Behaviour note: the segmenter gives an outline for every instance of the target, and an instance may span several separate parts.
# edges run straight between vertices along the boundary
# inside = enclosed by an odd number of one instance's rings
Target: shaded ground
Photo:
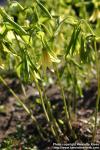
[[[39,135],[37,129],[34,123],[29,116],[18,103],[8,90],[4,85],[0,84],[0,140],[1,146],[0,148],[3,149],[3,147],[10,147],[10,149],[15,149],[21,150],[25,149],[25,147],[34,148],[38,147],[41,150],[53,149],[52,148],[52,142],[56,142],[53,138],[49,128],[49,126],[46,121],[41,105],[39,102],[39,95],[34,85],[29,85],[25,88],[27,97],[24,95],[22,90],[21,85],[18,80],[14,79],[5,79],[8,84],[27,105],[31,110],[33,114],[34,115],[35,115],[38,122],[42,127],[44,129],[44,133],[43,133],[45,138],[43,141]],[[61,138],[61,142],[65,143],[69,142],[83,142],[81,143],[91,142],[92,138],[92,132],[94,120],[93,114],[94,112],[96,98],[97,92],[96,82],[92,82],[90,88],[86,89],[83,89],[83,91],[84,97],[78,99],[78,104],[77,117],[72,117],[72,122],[73,128],[78,136],[78,137],[77,141],[72,141],[72,140],[68,134],[68,131],[66,131],[66,126],[63,124],[59,123],[64,134]],[[62,100],[60,94],[59,88],[55,86],[51,86],[46,90],[47,95],[50,100],[52,105],[53,111],[55,117],[60,118],[64,121],[63,106]],[[96,137],[95,141],[100,144],[100,115],[98,112],[98,128]],[[66,139],[66,135],[68,135],[68,136]],[[99,109],[100,111],[100,106]]]

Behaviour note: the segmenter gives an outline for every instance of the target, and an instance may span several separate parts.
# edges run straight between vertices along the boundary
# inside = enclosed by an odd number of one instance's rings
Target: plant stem
[[[61,80],[59,76],[58,68],[57,68],[55,64],[56,75],[57,73],[58,82],[60,87],[63,100],[64,105],[64,109],[66,118],[66,120],[68,124],[69,129],[72,134],[73,138],[76,139],[76,136],[72,128],[71,121],[70,123],[70,118],[67,105],[65,96],[63,86],[61,82]]]
[[[97,83],[98,91],[96,102],[95,115],[95,120],[94,127],[92,140],[94,141],[96,135],[97,125],[97,117],[99,105],[100,97],[100,77],[99,70],[100,72],[99,67],[99,62],[97,48],[96,43],[96,39],[94,42],[95,55],[96,63],[97,79]]]
[[[76,68],[77,67],[73,66],[73,106],[74,114],[76,114],[77,108],[77,103],[76,92],[77,88],[76,90],[77,86],[76,88],[77,83],[76,74]]]
[[[35,122],[37,129],[42,139],[44,139],[44,138],[40,130],[40,125],[39,127],[38,123],[36,119],[31,112],[27,107],[20,99],[12,89],[8,87],[8,86],[4,79],[0,76],[0,79],[2,83],[6,86],[11,93],[16,99],[18,102],[19,104],[20,102],[20,104],[24,109],[27,113],[27,114],[31,116],[31,118],[33,121],[34,122]]]
[[[55,131],[56,130],[61,134],[59,135],[63,135],[63,134],[54,116],[52,111],[51,104],[48,99],[44,91],[45,100],[46,100],[47,107],[49,111],[48,113],[50,114],[51,120],[52,120],[55,127]]]
[[[91,33],[94,37],[94,48],[95,54],[96,64],[97,78],[97,84],[98,92],[96,101],[95,114],[95,119],[93,133],[92,141],[96,140],[95,139],[97,128],[97,117],[99,105],[100,97],[100,74],[99,70],[100,72],[99,67],[99,62],[97,48],[96,42],[97,38],[95,37],[95,33],[94,32],[91,28],[89,24],[88,24],[86,20],[82,19],[82,20],[89,29],[91,32]]]
[[[58,138],[57,140],[58,136],[54,128],[52,122],[51,124],[50,119],[46,109],[45,104],[42,93],[42,91],[38,83],[37,79],[36,79],[34,74],[33,73],[33,78],[35,82],[35,84],[39,93],[41,101],[42,106],[46,117],[46,119],[51,128],[51,130],[53,134],[53,135],[56,139],[58,142]]]
[[[81,23],[82,21],[87,27],[90,31],[93,36],[95,36],[95,34],[93,30],[92,30],[90,26],[85,19],[81,19]]]

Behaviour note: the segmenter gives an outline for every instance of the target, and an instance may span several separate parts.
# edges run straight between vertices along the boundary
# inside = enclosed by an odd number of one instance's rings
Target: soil
[[[41,105],[39,99],[39,94],[34,85],[35,84],[30,84],[25,86],[26,96],[22,90],[21,85],[19,80],[15,78],[6,78],[5,80],[10,88],[11,88],[15,91],[17,95],[27,106],[31,110],[32,114],[37,118],[38,123],[42,128],[44,132],[43,133],[44,139],[41,139],[41,138],[38,132],[35,124],[32,120],[31,118],[20,105],[5,86],[4,85],[0,83],[0,148],[1,150],[6,147],[10,145],[5,141],[9,141],[12,145],[11,149],[17,150],[23,150],[26,148],[24,147],[31,148],[36,148],[40,150],[43,150],[52,149],[53,143],[57,143],[56,142],[52,135],[50,131],[50,127],[46,121]],[[68,130],[66,130],[66,123],[63,123],[65,124],[59,122],[60,127],[64,134],[62,135],[61,135],[60,139],[61,143],[71,143],[75,142],[82,143],[91,143],[92,141],[92,134],[94,119],[93,115],[94,113],[97,94],[97,85],[96,81],[92,80],[90,87],[91,88],[83,89],[83,98],[78,97],[80,98],[77,99],[78,103],[78,105],[76,113],[76,117],[71,112],[72,120],[72,125],[74,130],[77,135],[77,140],[72,139]],[[56,85],[51,85],[46,89],[46,93],[51,103],[53,109],[53,113],[56,118],[60,118],[61,119],[65,122],[63,109],[63,104],[59,89]],[[98,124],[97,133],[95,138],[95,142],[100,144],[100,111],[98,114]],[[99,106],[99,112],[100,110],[100,104]],[[66,99],[67,101],[67,97],[66,95]]]

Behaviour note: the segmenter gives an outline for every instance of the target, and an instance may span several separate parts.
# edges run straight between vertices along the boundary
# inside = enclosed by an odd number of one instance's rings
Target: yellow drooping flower
[[[60,61],[57,57],[55,53],[52,51],[47,51],[44,47],[42,50],[41,60],[40,58],[40,63],[43,68],[43,70],[46,70],[48,66],[48,68],[50,68],[53,62],[57,63],[61,62]]]
[[[89,20],[90,21],[94,22],[95,21],[98,19],[100,19],[100,13],[99,9],[95,9],[92,14]]]

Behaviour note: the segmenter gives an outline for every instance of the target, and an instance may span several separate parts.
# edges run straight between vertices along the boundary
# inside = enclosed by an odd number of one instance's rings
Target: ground
[[[44,131],[44,139],[41,139],[41,138],[34,123],[30,117],[20,105],[9,91],[4,85],[0,83],[0,140],[1,146],[0,144],[1,149],[6,148],[11,146],[11,149],[16,149],[21,150],[26,148],[24,147],[31,148],[37,148],[41,150],[53,149],[52,148],[52,146],[55,141],[50,131],[49,126],[46,121],[41,105],[38,101],[39,101],[39,95],[36,89],[34,84],[30,84],[25,86],[26,93],[26,97],[24,94],[22,90],[21,85],[19,80],[15,78],[10,78],[6,77],[5,80],[10,88],[12,88],[16,93],[23,101],[29,108],[31,108],[33,115],[37,117],[36,118],[38,122],[42,127]],[[84,97],[82,98],[78,97],[78,107],[76,112],[76,116],[72,117],[72,125],[78,137],[76,141],[73,141],[68,134],[68,131],[66,131],[66,124],[62,124],[60,123],[61,128],[64,133],[61,137],[61,143],[70,143],[74,142],[83,143],[91,143],[92,141],[92,134],[94,119],[93,114],[94,114],[96,98],[97,94],[97,84],[95,80],[92,80],[89,88],[83,89],[83,93]],[[62,99],[60,95],[60,91],[58,87],[54,85],[50,85],[46,90],[46,93],[52,105],[53,111],[55,117],[60,118],[64,121],[65,121],[63,111],[63,103]],[[100,113],[98,113],[98,126],[97,133],[95,138],[95,142],[100,144]],[[100,106],[99,109],[100,111]]]

